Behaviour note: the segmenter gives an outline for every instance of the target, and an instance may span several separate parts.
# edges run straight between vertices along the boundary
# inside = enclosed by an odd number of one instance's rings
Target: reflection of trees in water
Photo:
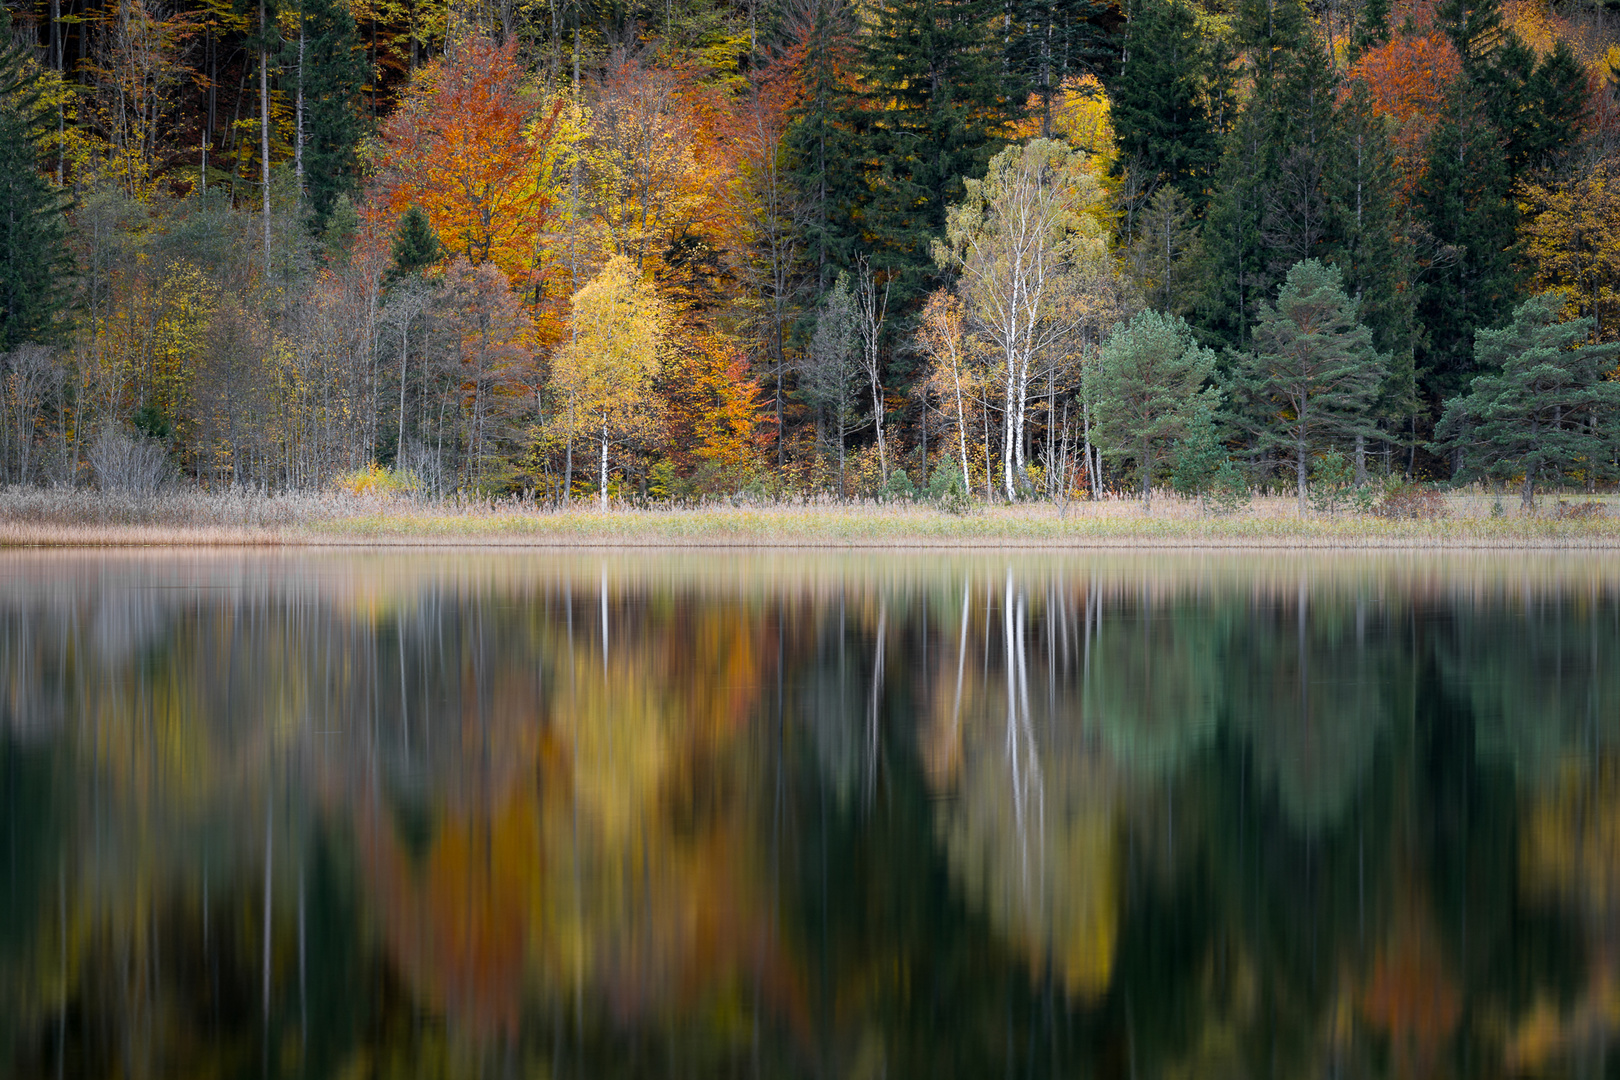
[[[0,898],[0,1056],[19,1075],[54,1075],[58,1037],[71,1052],[67,1074],[430,1072],[606,1075],[655,1071],[801,1073],[997,1071],[1158,1075],[1371,1074],[1378,1060],[1444,1069],[1460,1052],[1540,1069],[1584,1052],[1601,1064],[1617,992],[1607,776],[1590,765],[1615,718],[1613,597],[1521,608],[1340,580],[1328,587],[1273,575],[1257,585],[985,566],[910,581],[856,576],[772,592],[687,589],[678,578],[628,586],[603,569],[493,581],[463,570],[388,585],[367,572],[300,579],[245,561],[206,570],[0,591],[1,777],[16,835],[4,850],[12,882]],[[1522,826],[1502,745],[1521,766]],[[1514,952],[1535,925],[1536,962]]]
[[[1050,963],[1068,996],[1093,1001],[1107,989],[1111,975],[1119,908],[1114,784],[1106,761],[1087,746],[1086,737],[1069,716],[1052,715],[1046,694],[1031,692],[1032,666],[1037,683],[1049,670],[1038,649],[1031,664],[1031,598],[1008,572],[999,596],[985,593],[985,618],[999,642],[1000,669],[968,681],[965,662],[968,617],[965,613],[955,649],[957,682],[968,684],[941,704],[950,710],[944,736],[954,741],[948,756],[958,760],[949,799],[938,803],[939,831],[953,875],[970,905],[985,912],[993,926],[1026,958],[1036,976]]]

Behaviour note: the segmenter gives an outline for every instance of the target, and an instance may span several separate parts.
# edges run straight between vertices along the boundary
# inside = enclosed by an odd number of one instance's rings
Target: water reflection
[[[0,562],[0,1069],[14,1076],[1162,1076],[1605,1075],[1620,1011],[1620,566],[1583,557],[940,557],[437,555],[9,556]]]

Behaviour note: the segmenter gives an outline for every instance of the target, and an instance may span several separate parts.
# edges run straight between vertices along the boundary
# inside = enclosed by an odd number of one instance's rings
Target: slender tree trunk
[[[601,433],[600,478],[600,500],[602,509],[606,511],[608,504],[608,430],[604,422]]]
[[[298,63],[295,116],[295,133],[294,156],[295,174],[298,194],[301,200],[304,192],[304,179],[303,156],[305,123],[304,62],[306,42],[305,22],[302,9],[299,11],[299,30]]]
[[[261,43],[260,58],[261,150],[261,172],[263,227],[264,269],[265,277],[269,278],[271,250],[270,136],[270,118],[268,76],[268,49]],[[267,36],[266,7],[262,0],[259,9],[260,19],[260,34]]]

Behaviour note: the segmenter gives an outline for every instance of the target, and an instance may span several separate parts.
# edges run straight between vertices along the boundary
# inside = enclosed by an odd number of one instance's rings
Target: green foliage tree
[[[802,88],[788,110],[789,124],[783,138],[789,173],[802,201],[802,239],[816,293],[830,288],[839,273],[853,266],[854,245],[859,236],[858,213],[864,191],[855,145],[856,123],[860,118],[859,101],[852,88],[856,60],[852,10],[845,4],[830,0],[815,5],[807,21],[795,31],[805,59],[801,68]]]
[[[1194,6],[1181,0],[1145,0],[1136,6],[1128,22],[1124,61],[1109,87],[1111,119],[1119,152],[1116,168],[1136,171],[1144,183],[1172,185],[1197,212],[1201,212],[1219,159],[1219,139],[1208,109],[1211,65]]]
[[[60,337],[71,261],[67,253],[64,211],[70,202],[40,172],[40,146],[55,118],[43,102],[39,73],[26,49],[12,42],[10,15],[0,8],[0,353],[24,341],[47,343]]]
[[[1479,331],[1475,341],[1476,365],[1490,373],[1474,377],[1467,393],[1449,400],[1436,432],[1436,449],[1458,453],[1462,477],[1522,478],[1522,504],[1527,511],[1533,507],[1536,482],[1583,472],[1590,479],[1612,475],[1620,441],[1620,383],[1605,379],[1620,352],[1620,342],[1587,343],[1593,324],[1589,317],[1559,322],[1565,301],[1561,293],[1547,291],[1519,305],[1509,326]]]
[[[1212,350],[1196,345],[1191,328],[1180,317],[1147,310],[1115,328],[1105,342],[1093,373],[1098,442],[1117,458],[1135,461],[1146,511],[1151,512],[1151,493],[1157,464],[1163,455],[1198,422],[1201,415],[1219,407],[1220,390],[1204,385],[1214,373],[1216,357]]]
[[[411,205],[402,216],[391,246],[392,264],[390,276],[396,280],[411,275],[418,275],[444,258],[445,252],[425,212],[419,206]]]
[[[1069,78],[1082,74],[1108,71],[1116,51],[1106,29],[1109,6],[1100,0],[1017,0],[1007,6],[1005,69],[1012,86],[1008,89],[1013,101],[1035,98],[1040,104],[1040,136],[1051,137],[1053,133],[1053,104]]]
[[[360,173],[357,148],[365,132],[362,92],[371,75],[349,6],[334,0],[303,0],[301,12],[302,30],[300,79],[304,103],[303,160],[304,176],[316,233],[322,232],[339,196],[354,197],[358,192]]]
[[[963,199],[965,180],[982,174],[1007,127],[1023,104],[1008,97],[998,42],[1002,8],[985,0],[897,0],[879,6],[861,46],[861,69],[866,95],[858,126],[858,150],[869,186],[860,213],[863,234],[869,239],[872,266],[891,273],[894,306],[907,310],[932,271],[931,244],[945,229],[947,206]]]
[[[1235,416],[1253,432],[1255,449],[1274,450],[1295,470],[1299,512],[1305,513],[1310,463],[1315,456],[1372,429],[1370,410],[1385,374],[1388,358],[1373,350],[1370,331],[1358,320],[1357,303],[1344,292],[1341,271],[1316,260],[1305,260],[1292,268],[1278,294],[1277,306],[1262,305],[1254,334],[1255,350],[1236,356],[1230,383]]]

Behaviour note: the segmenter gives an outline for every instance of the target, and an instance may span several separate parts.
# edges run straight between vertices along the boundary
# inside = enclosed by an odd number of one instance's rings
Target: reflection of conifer
[[[390,276],[397,278],[420,274],[441,260],[445,252],[425,212],[419,206],[411,205],[403,215],[391,248],[394,266]]]

